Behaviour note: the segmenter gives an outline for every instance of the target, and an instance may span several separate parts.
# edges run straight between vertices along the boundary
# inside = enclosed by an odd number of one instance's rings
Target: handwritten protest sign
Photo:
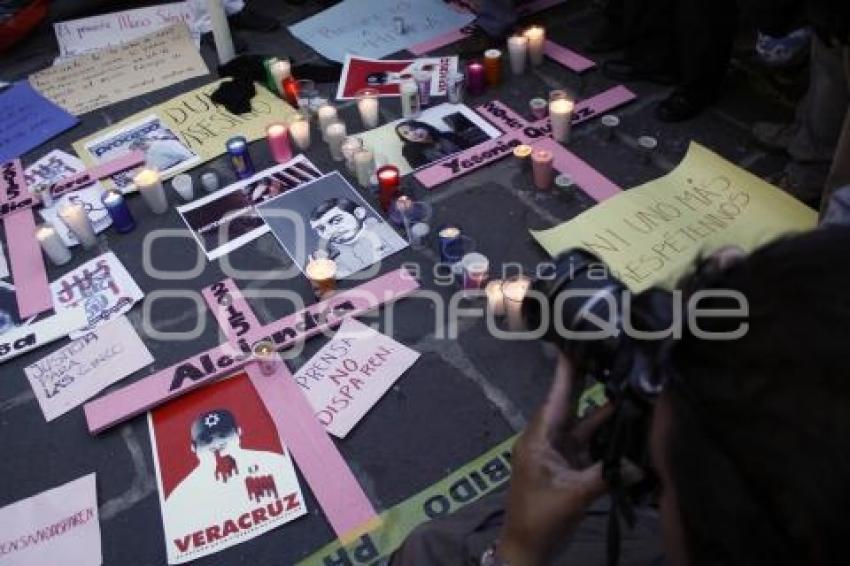
[[[599,256],[623,282],[637,293],[657,284],[671,288],[698,256],[726,245],[737,245],[748,251],[787,233],[808,230],[816,225],[817,214],[791,196],[693,142],[684,160],[675,170],[665,176],[613,197],[564,224],[548,230],[531,233],[550,255],[555,256],[571,248],[583,248]]]
[[[127,318],[123,316],[61,348],[24,369],[46,420],[50,421],[83,403],[105,388],[153,362],[153,358]]]
[[[112,220],[101,200],[103,185],[97,181],[72,193],[61,196],[52,206],[40,208],[39,212],[43,219],[54,226],[64,243],[68,246],[73,246],[79,244],[78,240],[65,223],[58,218],[58,210],[63,206],[70,203],[77,203],[83,206],[95,232],[99,233],[111,226]],[[81,160],[61,150],[53,150],[41,158],[25,170],[24,177],[28,187],[44,184],[49,185],[84,171],[86,167]]]
[[[0,91],[0,163],[20,156],[66,130],[77,124],[78,120],[37,92],[29,83],[22,81]]]
[[[53,26],[59,48],[61,59],[66,59],[135,40],[145,35],[180,22],[191,24],[192,14],[188,2],[171,3],[99,15],[55,23]]]
[[[92,473],[58,487],[12,504],[0,509],[0,562],[5,565],[35,565],[72,564],[76,566],[99,566],[102,562],[101,540],[96,491],[96,475]]]
[[[77,57],[67,62],[55,65],[30,76],[30,83],[46,97],[73,114],[78,115],[124,100],[163,88],[187,79],[208,74],[208,69],[193,43],[187,27],[182,23],[150,34],[131,42]]]
[[[70,334],[70,338],[80,338],[96,327],[106,323],[129,311],[135,303],[142,299],[144,294],[118,259],[112,252],[107,252],[64,275],[50,284],[54,307],[58,311],[83,305],[88,320],[86,326]]]
[[[293,376],[303,390],[314,410],[317,418],[329,433],[343,439],[407,369],[414,364],[420,354],[388,337],[353,319],[347,319],[333,338]]]
[[[252,111],[236,116],[210,99],[222,81],[217,81],[178,96],[164,103],[133,115],[110,127],[74,143],[73,147],[82,160],[91,166],[115,158],[140,146],[152,160],[163,159],[168,166],[165,178],[217,157],[224,152],[226,139],[238,134],[252,141],[265,137],[268,124],[273,121],[288,123],[298,116],[294,109],[261,86],[257,86],[257,93],[251,101]],[[113,179],[125,193],[135,189],[127,180],[132,178],[132,172]],[[162,147],[165,142],[169,147]]]
[[[378,59],[416,44],[424,42],[467,25],[476,17],[472,14],[452,7],[440,0],[345,0],[288,28],[291,33],[323,56],[342,63],[347,53]],[[393,18],[401,18],[404,29],[399,29]]]
[[[66,336],[73,331],[84,326],[87,321],[85,309],[81,307],[61,311],[54,315],[34,323],[16,328],[0,335],[0,365],[4,362]]]

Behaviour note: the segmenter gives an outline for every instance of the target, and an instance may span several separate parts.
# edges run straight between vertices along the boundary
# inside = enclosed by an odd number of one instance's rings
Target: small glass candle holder
[[[271,340],[261,340],[253,345],[252,349],[253,357],[257,362],[263,375],[270,376],[274,374],[279,369],[282,362]]]
[[[112,220],[113,226],[118,233],[127,233],[131,231],[135,228],[136,224],[123,196],[117,189],[109,189],[101,194],[101,200]]]
[[[400,194],[399,188],[400,184],[400,173],[398,168],[392,165],[384,165],[378,169],[376,173],[379,186],[379,200],[382,208],[385,213],[389,212],[392,203]]]
[[[529,107],[532,117],[536,120],[541,120],[545,118],[548,114],[548,108],[549,104],[548,101],[542,98],[537,97],[529,100]]]
[[[447,93],[448,101],[452,104],[459,104],[463,102],[463,96],[465,88],[465,84],[466,80],[464,75],[459,72],[451,72],[447,78]]]
[[[379,122],[379,93],[377,89],[372,88],[360,89],[356,94],[358,110],[364,129],[368,130],[376,128]]]
[[[299,111],[308,116],[312,113],[311,102],[318,94],[314,80],[306,79],[301,79],[296,81],[298,96],[297,102]]]
[[[310,259],[305,269],[305,274],[309,280],[316,296],[320,301],[336,290],[336,279],[337,267],[336,262],[326,257],[316,257]]]
[[[431,87],[433,72],[421,70],[414,73],[414,78],[419,92],[420,104],[423,106],[427,106],[430,102]]]
[[[462,288],[465,290],[478,290],[483,289],[489,276],[489,261],[487,257],[480,253],[476,252],[466,254],[461,261],[463,268],[463,281]]]
[[[524,275],[519,275],[508,278],[502,282],[502,293],[504,300],[505,315],[507,316],[508,328],[512,331],[519,331],[524,330],[525,324],[522,312],[522,304],[531,285],[531,279]]]
[[[341,145],[341,150],[345,160],[348,171],[356,174],[356,165],[354,160],[357,153],[363,149],[363,141],[361,138],[354,136],[348,136],[343,141]]]
[[[255,175],[255,170],[254,165],[250,155],[247,139],[243,136],[234,136],[227,140],[226,144],[226,148],[232,168],[238,179],[245,179]]]

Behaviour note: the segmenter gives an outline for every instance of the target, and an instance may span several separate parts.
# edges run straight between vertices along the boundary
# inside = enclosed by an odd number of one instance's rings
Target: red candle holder
[[[399,169],[392,165],[386,165],[379,168],[376,173],[379,186],[379,200],[384,213],[388,212],[393,201],[401,194],[399,189],[400,181],[400,176]]]
[[[290,75],[282,80],[281,90],[287,102],[295,108],[298,108],[298,88],[297,81]]]

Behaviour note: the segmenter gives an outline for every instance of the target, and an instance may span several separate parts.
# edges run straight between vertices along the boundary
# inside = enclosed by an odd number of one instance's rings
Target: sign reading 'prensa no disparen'
[[[187,359],[85,405],[86,418],[91,432],[96,433],[187,392],[196,387],[239,369],[252,359],[252,345],[262,340],[271,340],[279,351],[286,349],[329,328],[335,327],[346,318],[359,315],[408,295],[418,289],[419,284],[408,271],[399,269],[372,280],[356,288],[341,292],[326,300],[249,332],[235,343],[228,342]]]

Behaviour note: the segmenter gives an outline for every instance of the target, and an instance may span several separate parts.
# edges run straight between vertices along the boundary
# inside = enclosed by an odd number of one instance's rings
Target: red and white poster
[[[305,514],[306,508],[288,449],[282,445],[272,421],[247,376],[242,373],[187,394],[149,413],[149,421],[169,565],[184,563],[249,540]]]
[[[337,94],[337,100],[355,99],[358,91],[367,88],[375,88],[382,97],[395,97],[400,95],[400,85],[402,81],[414,78],[414,73],[420,71],[428,71],[432,73],[431,96],[445,96],[448,88],[447,81],[450,74],[458,70],[458,57],[454,56],[400,60],[387,60],[371,59],[348,54],[345,59]]]

